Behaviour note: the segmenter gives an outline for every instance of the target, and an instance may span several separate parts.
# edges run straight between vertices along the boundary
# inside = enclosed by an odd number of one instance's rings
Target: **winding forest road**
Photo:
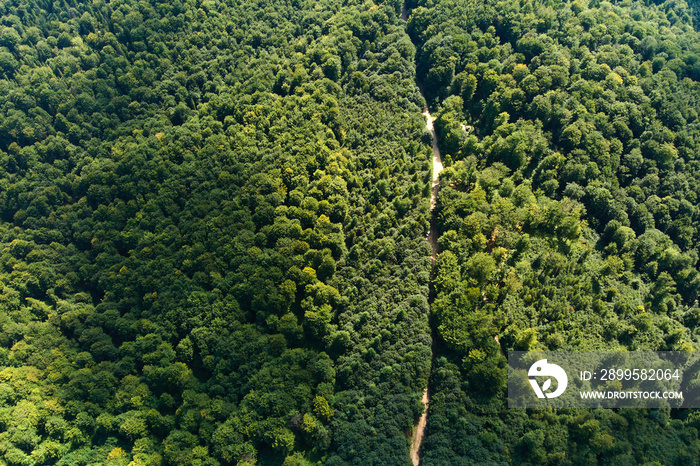
[[[443,169],[440,152],[437,145],[437,139],[433,124],[435,117],[431,116],[427,107],[422,114],[426,116],[426,128],[432,133],[432,185],[430,206],[431,214],[431,226],[427,240],[431,247],[431,260],[434,268],[438,249],[437,240],[438,235],[436,222],[434,216],[434,209],[436,205],[439,186],[439,177],[440,173]],[[423,393],[421,401],[424,405],[424,410],[414,430],[411,443],[410,454],[413,465],[418,466],[420,462],[420,458],[419,453],[427,422],[427,418],[429,401],[429,391],[427,387]]]

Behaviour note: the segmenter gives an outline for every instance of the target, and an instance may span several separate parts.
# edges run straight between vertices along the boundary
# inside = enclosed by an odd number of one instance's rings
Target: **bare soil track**
[[[436,205],[439,186],[439,175],[443,168],[440,152],[437,143],[437,139],[433,124],[435,118],[431,116],[427,108],[422,112],[426,117],[426,129],[432,133],[432,184],[430,208],[432,213]],[[410,454],[413,465],[418,466],[420,462],[420,458],[419,453],[427,422],[429,399],[429,389],[425,388],[421,402],[424,404],[424,410],[414,430],[411,443]],[[438,246],[437,244],[438,234],[437,226],[434,217],[431,221],[431,228],[427,240],[431,246],[431,259],[434,267],[436,261]]]

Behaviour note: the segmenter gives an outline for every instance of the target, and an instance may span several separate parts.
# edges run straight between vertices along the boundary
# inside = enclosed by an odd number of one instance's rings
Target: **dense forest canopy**
[[[419,397],[427,382],[430,360],[428,313],[429,248],[422,237],[428,228],[429,149],[423,141],[423,100],[415,83],[414,47],[397,17],[399,5],[329,2],[176,1],[4,2],[0,24],[0,166],[2,340],[0,344],[0,461],[4,464],[144,464],[155,465],[408,463],[408,433],[420,410]]]
[[[464,464],[484,461],[541,464],[601,463],[608,464],[695,464],[699,452],[697,412],[686,410],[508,410],[503,388],[506,380],[504,350],[692,350],[698,348],[698,206],[700,161],[700,44],[686,3],[668,1],[658,5],[635,2],[450,1],[420,2],[412,11],[406,28],[417,45],[417,77],[424,82],[428,100],[438,111],[436,124],[447,167],[441,179],[438,219],[441,232],[433,310],[439,345],[431,381],[432,396],[423,464]],[[697,380],[683,380],[686,390],[697,390]]]
[[[419,401],[426,385],[432,394],[422,464],[696,464],[700,453],[700,416],[695,410],[508,410],[505,396],[506,350],[694,350],[700,348],[698,293],[700,166],[700,44],[697,2],[428,0],[414,2],[218,0],[51,2],[44,0],[8,0],[0,10],[0,465],[408,465],[411,431],[424,406]],[[430,138],[421,112],[427,103],[433,113],[444,164],[437,207],[431,214]],[[439,231],[439,253],[431,281],[431,248],[424,238],[432,223]],[[688,379],[683,389],[697,392],[700,380]]]

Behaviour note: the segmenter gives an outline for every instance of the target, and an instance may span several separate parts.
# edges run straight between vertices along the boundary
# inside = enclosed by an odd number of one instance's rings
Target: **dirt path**
[[[402,9],[400,15],[400,19],[404,20],[405,22],[407,19],[407,10],[405,1],[402,5]]]
[[[436,205],[439,186],[439,175],[443,168],[440,152],[437,146],[437,139],[433,124],[435,118],[431,116],[427,108],[422,112],[426,117],[426,128],[432,133],[432,184],[430,208],[432,213]],[[424,410],[414,430],[411,443],[410,454],[413,465],[418,466],[420,462],[420,458],[419,453],[425,430],[427,420],[429,401],[429,392],[427,387],[423,393],[421,401],[424,405]],[[433,214],[431,221],[431,228],[427,239],[432,248],[431,257],[432,263],[435,264],[437,255],[438,247],[437,242],[438,236],[437,225]]]
[[[420,462],[419,452],[427,421],[427,413],[429,401],[428,390],[427,387],[424,391],[421,401],[424,405],[424,410],[415,429],[413,434],[410,452],[411,459],[414,466],[418,466]]]
[[[427,119],[426,128],[432,133],[432,185],[430,207],[432,213],[437,203],[437,198],[439,187],[439,175],[443,168],[440,152],[437,146],[437,139],[433,123],[436,117],[432,117],[426,108],[423,113]],[[437,244],[438,234],[436,222],[434,216],[431,220],[431,228],[427,239],[430,244],[432,249],[431,258],[435,265],[438,248]]]
[[[440,152],[437,146],[437,139],[433,123],[436,118],[431,116],[427,108],[423,112],[427,119],[426,128],[432,133],[432,168],[433,174],[431,200],[431,212],[436,205],[439,183],[439,175],[443,168]],[[435,256],[435,249],[433,253]],[[431,235],[433,232],[431,229]]]

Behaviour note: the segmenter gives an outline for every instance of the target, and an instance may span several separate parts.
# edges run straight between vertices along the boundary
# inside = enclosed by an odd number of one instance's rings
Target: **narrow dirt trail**
[[[431,223],[431,228],[427,240],[432,248],[431,259],[434,266],[436,262],[438,247],[437,243],[438,235],[437,227],[433,212],[437,202],[437,198],[439,187],[439,177],[440,173],[443,169],[440,152],[437,143],[437,139],[433,124],[435,117],[431,116],[427,108],[422,112],[426,117],[426,128],[432,133],[432,184],[430,208],[432,214]],[[414,430],[411,444],[410,453],[411,459],[414,466],[418,466],[420,462],[420,458],[419,453],[427,422],[428,409],[430,396],[428,388],[425,388],[421,401],[424,405],[424,410]]]
[[[443,168],[440,151],[437,145],[437,139],[433,123],[436,118],[431,116],[427,108],[423,112],[427,119],[426,128],[431,132],[432,138],[432,170],[433,174],[432,179],[431,206],[431,212],[433,211],[436,205],[439,186],[439,176]],[[431,229],[429,238],[431,245],[434,245],[433,250],[432,257],[435,258],[437,251],[437,236],[435,230]],[[432,242],[430,239],[431,238],[435,239]]]
[[[427,422],[427,413],[429,401],[428,390],[427,387],[424,391],[421,401],[424,405],[424,411],[420,418],[418,423],[415,428],[412,441],[410,452],[411,459],[414,466],[418,466],[420,462],[419,452]]]
[[[443,168],[440,152],[437,143],[437,138],[433,123],[435,119],[426,107],[422,113],[426,118],[426,129],[432,134],[432,179],[430,209],[431,213],[430,230],[427,239],[431,247],[431,260],[432,264],[430,276],[431,282],[433,278],[434,268],[436,263],[438,248],[438,230],[434,210],[436,206],[439,187],[439,176]],[[429,387],[425,387],[421,401],[424,406],[423,412],[413,432],[410,450],[410,455],[413,466],[419,466],[420,462],[420,450],[427,423],[428,411],[430,396]],[[403,1],[400,17],[403,21],[407,21],[408,17],[406,2]],[[425,97],[422,86],[418,83],[421,94]]]

